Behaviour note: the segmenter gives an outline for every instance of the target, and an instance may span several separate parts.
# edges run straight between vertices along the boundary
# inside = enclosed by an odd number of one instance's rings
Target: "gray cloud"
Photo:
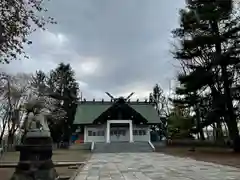
[[[184,0],[103,0],[99,1],[89,0],[57,0],[53,0],[48,4],[49,10],[49,14],[57,19],[58,24],[54,26],[49,26],[49,32],[37,32],[32,37],[34,44],[27,49],[32,58],[31,61],[15,62],[7,67],[9,71],[14,69],[14,67],[18,67],[17,71],[25,71],[29,72],[39,69],[49,70],[58,63],[63,61],[71,63],[76,73],[77,79],[82,82],[83,95],[90,97],[100,97],[103,92],[108,91],[118,95],[134,91],[138,92],[139,96],[144,96],[144,91],[147,97],[147,91],[151,90],[152,86],[158,82],[162,85],[164,89],[168,88],[168,79],[174,76],[174,69],[172,65],[172,58],[169,52],[170,48],[171,30],[178,26],[178,10],[184,6]]]

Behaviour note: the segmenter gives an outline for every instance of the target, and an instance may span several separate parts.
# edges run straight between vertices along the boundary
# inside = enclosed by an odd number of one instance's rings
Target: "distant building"
[[[146,141],[150,141],[150,126],[160,124],[160,118],[152,103],[146,101],[142,102],[137,101],[133,102],[126,100],[122,97],[118,98],[113,101],[83,101],[79,103],[75,117],[74,124],[77,133],[82,135],[81,137],[83,142],[104,142],[108,143],[115,142],[123,142]]]

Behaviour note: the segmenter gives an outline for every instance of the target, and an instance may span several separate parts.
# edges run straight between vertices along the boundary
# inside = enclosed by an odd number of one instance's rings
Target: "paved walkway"
[[[114,180],[240,180],[240,169],[209,163],[194,160],[186,158],[180,158],[162,154],[156,153],[121,153],[119,154],[109,153],[107,154],[94,154],[89,161],[78,175],[75,180],[105,180],[109,179]]]

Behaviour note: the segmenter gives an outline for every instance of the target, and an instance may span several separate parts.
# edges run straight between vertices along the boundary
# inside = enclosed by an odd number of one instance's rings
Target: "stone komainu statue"
[[[33,111],[32,113],[31,111],[28,116],[25,124],[25,128],[23,128],[27,131],[49,131],[49,129],[47,119],[47,113],[44,111],[40,111],[40,112],[34,115]]]
[[[26,103],[25,106],[26,110],[29,112],[27,117],[24,123],[23,130],[24,128],[25,132],[34,131],[49,131],[48,123],[47,121],[47,117],[49,114],[49,113],[45,107],[44,109],[44,99],[33,99]]]

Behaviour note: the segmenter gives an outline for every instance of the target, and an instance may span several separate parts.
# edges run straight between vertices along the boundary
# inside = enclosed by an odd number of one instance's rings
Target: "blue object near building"
[[[76,141],[78,139],[78,135],[76,134],[77,135],[72,135],[71,137],[71,141],[72,143]]]

